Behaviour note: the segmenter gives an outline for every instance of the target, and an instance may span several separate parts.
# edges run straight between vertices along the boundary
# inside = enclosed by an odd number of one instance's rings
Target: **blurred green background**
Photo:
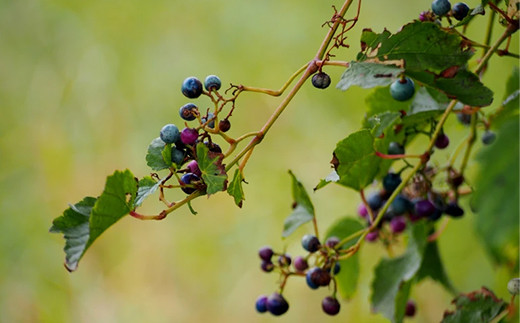
[[[160,222],[144,222],[126,216],[99,239],[85,255],[76,273],[70,274],[63,267],[63,237],[47,233],[52,221],[71,203],[102,192],[106,176],[118,169],[129,168],[139,178],[149,174],[144,157],[148,145],[165,123],[181,123],[177,109],[188,101],[180,94],[180,85],[187,76],[219,75],[224,84],[234,83],[278,89],[294,71],[312,58],[328,29],[320,26],[333,15],[332,5],[341,6],[341,1],[256,1],[222,0],[187,1],[169,0],[69,1],[2,0],[0,8],[0,322],[265,322],[275,320],[270,314],[258,315],[253,308],[257,296],[275,291],[278,275],[260,272],[257,249],[266,244],[295,255],[302,253],[298,240],[312,228],[306,225],[285,241],[280,238],[283,221],[290,211],[290,180],[287,170],[291,168],[309,190],[331,171],[329,163],[335,143],[360,127],[367,90],[355,88],[345,93],[331,88],[321,92],[307,83],[253,154],[246,169],[246,200],[242,209],[236,208],[226,193],[196,200],[193,204],[199,214],[193,217],[185,207]],[[505,272],[493,267],[473,230],[472,217],[470,213],[461,220],[451,222],[440,241],[441,253],[456,287],[462,291],[475,290],[484,285],[507,297]],[[381,315],[371,314],[368,300],[373,267],[383,253],[380,245],[367,245],[362,251],[362,274],[357,295],[351,302],[343,302],[341,314],[331,319],[321,312],[321,299],[329,294],[326,290],[310,291],[303,281],[289,280],[285,293],[291,307],[281,320],[285,322],[383,322]],[[339,51],[337,59],[350,60],[356,56],[361,28],[370,27],[379,33],[385,27],[394,32],[430,7],[430,1],[376,1],[365,2],[359,23],[350,34],[351,49]],[[232,120],[231,136],[259,129],[281,100],[254,93],[241,94]],[[322,232],[339,216],[354,215],[359,199],[354,191],[333,185],[312,195]],[[451,296],[434,283],[425,281],[411,293],[419,305],[415,322],[437,322],[450,303]],[[507,57],[493,58],[484,82],[495,91],[497,104],[503,96],[503,81],[517,61]],[[467,31],[482,40],[487,18],[482,18]],[[462,138],[465,129],[452,118],[448,122],[453,138]],[[335,84],[343,71],[341,67],[326,68]],[[149,199],[144,208],[150,212],[158,211],[159,203]],[[467,1],[473,8],[479,1]],[[519,48],[516,39],[510,48]]]

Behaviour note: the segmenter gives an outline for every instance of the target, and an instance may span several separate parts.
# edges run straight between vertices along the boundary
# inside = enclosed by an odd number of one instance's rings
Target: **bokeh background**
[[[285,241],[280,238],[284,218],[290,213],[290,168],[309,190],[331,171],[329,163],[335,143],[359,128],[364,114],[364,98],[370,91],[354,88],[345,93],[331,88],[323,91],[306,84],[254,153],[246,169],[246,200],[242,209],[237,209],[226,193],[196,200],[193,205],[199,214],[194,216],[184,207],[160,222],[144,222],[126,216],[99,239],[85,255],[76,273],[69,274],[63,267],[63,237],[47,232],[52,222],[69,204],[102,192],[106,176],[118,169],[129,168],[139,178],[150,173],[144,158],[148,145],[165,123],[181,123],[177,109],[186,102],[179,89],[186,76],[219,75],[224,82],[278,89],[291,74],[313,57],[327,30],[320,26],[333,15],[332,5],[341,6],[341,1],[152,0],[148,1],[0,0],[0,322],[269,322],[276,318],[254,312],[256,296],[275,291],[278,275],[260,272],[257,249],[266,244],[295,255],[302,253],[298,240],[312,228],[306,225]],[[500,297],[507,297],[505,272],[493,267],[474,232],[471,213],[461,220],[451,222],[440,241],[440,250],[455,286],[463,292],[490,286]],[[339,315],[331,319],[321,312],[321,299],[329,294],[326,290],[310,291],[302,280],[289,280],[285,294],[292,308],[279,321],[290,322],[385,322],[382,316],[370,312],[368,299],[373,267],[383,253],[380,245],[366,245],[362,251],[362,274],[356,298],[343,304]],[[359,49],[359,35],[365,26],[379,32],[385,27],[392,32],[430,7],[430,1],[376,1],[364,2],[360,21],[350,35],[351,49],[339,51],[337,59],[352,60]],[[247,92],[238,99],[230,134],[235,136],[261,128],[281,99]],[[321,231],[340,216],[354,215],[359,199],[353,190],[332,185],[312,195]],[[452,297],[433,282],[424,281],[411,294],[418,304],[417,322],[438,322]],[[483,81],[495,91],[498,103],[503,95],[504,80],[518,60],[494,57]],[[465,129],[451,117],[447,125],[454,142],[461,140]],[[467,31],[481,40],[487,19],[482,18]],[[325,69],[337,83],[343,68],[329,67]],[[158,211],[159,203],[150,198],[143,207],[150,212]],[[472,8],[481,1],[467,1]],[[510,47],[519,48],[516,39]]]

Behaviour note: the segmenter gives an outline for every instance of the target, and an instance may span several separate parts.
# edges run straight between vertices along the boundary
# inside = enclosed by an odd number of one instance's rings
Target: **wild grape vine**
[[[278,91],[230,83],[226,88],[218,76],[209,74],[203,81],[193,76],[185,78],[179,90],[189,101],[179,109],[180,124],[165,124],[148,146],[146,161],[153,173],[138,180],[130,170],[118,171],[107,177],[104,191],[98,197],[87,197],[72,205],[54,220],[50,232],[63,233],[65,240],[65,267],[70,271],[76,270],[80,260],[91,245],[105,230],[127,214],[139,220],[162,220],[179,207],[186,206],[196,215],[190,202],[201,196],[227,191],[239,208],[244,201],[245,166],[255,150],[308,78],[316,89],[327,89],[332,83],[326,69],[340,67],[346,68],[336,87],[344,92],[353,86],[374,89],[367,99],[366,114],[361,129],[340,140],[331,154],[332,172],[319,182],[313,190],[320,190],[333,183],[359,191],[358,217],[341,217],[324,232],[319,232],[317,214],[307,190],[291,171],[293,209],[285,222],[282,236],[287,237],[302,225],[311,221],[313,232],[302,236],[302,254],[295,257],[265,245],[258,251],[263,272],[276,272],[280,277],[280,283],[273,294],[260,296],[256,303],[257,312],[281,315],[289,310],[289,303],[283,295],[287,280],[302,278],[311,290],[327,287],[331,294],[323,299],[322,308],[326,314],[335,315],[341,311],[339,296],[348,300],[355,294],[359,272],[358,255],[365,243],[379,243],[388,250],[390,258],[382,258],[374,270],[375,276],[372,284],[371,307],[392,321],[399,322],[416,312],[415,302],[408,297],[414,284],[429,276],[455,295],[455,309],[445,311],[443,322],[486,322],[516,315],[514,300],[518,290],[518,206],[514,201],[492,201],[501,194],[518,193],[518,134],[519,74],[517,65],[509,78],[504,78],[506,95],[501,102],[481,80],[484,73],[492,73],[488,60],[494,55],[518,60],[519,55],[509,50],[510,38],[518,31],[519,1],[482,0],[474,9],[463,3],[452,4],[447,0],[435,0],[396,33],[364,29],[359,40],[360,50],[355,61],[334,60],[345,50],[352,50],[353,44],[347,39],[362,13],[362,1],[347,0],[325,23],[327,33],[315,56],[294,73]],[[508,287],[513,296],[509,305],[487,288],[460,295],[448,278],[437,247],[437,240],[451,220],[464,216],[467,211],[459,203],[466,198],[476,216],[477,230],[496,264],[508,268],[512,279]],[[233,137],[229,133],[233,113],[241,113],[237,98],[249,92],[285,97],[261,129]],[[467,137],[458,146],[445,131],[445,122],[453,116],[467,127]],[[488,16],[488,33],[483,40],[470,39],[464,34],[468,25],[481,21]],[[148,197],[156,195],[165,208],[159,214],[141,214],[138,209]],[[481,169],[474,178],[468,178],[466,170],[471,157],[480,161]],[[407,236],[406,252],[397,256],[392,255],[392,246],[403,244],[402,234]],[[409,143],[422,136],[428,143],[418,151],[411,151]],[[438,150],[450,150],[450,159],[444,164],[435,159]],[[502,35],[492,42],[491,28],[502,28]],[[478,137],[486,147],[476,155],[474,150]],[[179,200],[171,201],[175,191],[183,195]],[[498,211],[502,215],[498,225],[494,218]],[[514,174],[504,176],[505,170]],[[485,108],[494,104],[496,109]]]

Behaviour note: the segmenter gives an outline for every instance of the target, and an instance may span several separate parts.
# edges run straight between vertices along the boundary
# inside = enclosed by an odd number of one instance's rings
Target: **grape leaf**
[[[198,143],[196,147],[197,157],[197,162],[200,170],[202,174],[202,178],[207,187],[206,188],[206,193],[209,195],[216,193],[220,191],[226,190],[227,180],[227,176],[224,165],[222,164],[223,154],[211,152],[203,143]]]
[[[339,261],[340,271],[336,276],[338,285],[338,289],[341,296],[346,299],[350,299],[356,292],[360,271],[359,256],[357,253],[347,259]],[[347,237],[356,232],[364,228],[363,224],[351,217],[343,217],[331,225],[328,229],[326,236],[327,239],[333,236],[338,237],[340,240]],[[347,248],[353,245],[357,241],[354,239],[346,244],[342,248]]]
[[[482,287],[480,291],[476,291],[466,294],[462,294],[455,298],[452,302],[456,307],[456,311],[445,311],[442,322],[445,323],[464,323],[468,322],[475,323],[485,323],[490,322],[500,314],[507,307],[507,303],[502,300],[497,298],[493,292],[483,287]]]
[[[519,97],[520,91],[520,87],[519,82],[520,78],[518,66],[515,66],[506,84],[506,89],[505,94],[503,100],[502,107],[498,109],[494,116],[491,124],[493,128],[499,128],[504,122],[509,120],[513,118],[518,118],[520,103]]]
[[[161,154],[163,158],[164,163],[169,167],[172,166],[172,149],[171,144],[166,144],[162,151],[161,150]]]
[[[321,179],[317,186],[313,189],[315,191],[322,188],[331,183],[336,182],[339,180],[339,177],[336,171],[334,169],[332,172],[323,179]]]
[[[379,168],[382,159],[375,155],[374,144],[374,139],[369,129],[363,129],[350,135],[338,143],[334,151],[334,155],[337,161],[336,171],[340,179],[337,183],[354,189],[359,191],[371,183],[379,172]]]
[[[520,165],[519,160],[519,147],[518,143],[519,133],[519,126],[518,117],[508,122],[504,123],[497,133],[497,138],[493,144],[483,147],[477,156],[480,165],[475,181],[475,191],[472,197],[473,204],[476,212],[475,217],[476,228],[483,243],[495,262],[518,264],[518,247],[520,243],[518,230],[519,226],[519,196],[520,192],[518,182]]]
[[[165,141],[162,141],[160,137],[156,137],[151,143],[148,148],[146,158],[147,164],[151,169],[156,171],[169,168],[171,164],[171,154],[170,157],[170,164],[166,163],[163,156],[163,151],[166,145]]]
[[[228,194],[234,197],[235,204],[239,207],[241,208],[243,203],[244,198],[244,194],[242,186],[243,179],[241,171],[238,169],[236,169],[232,180],[229,185],[227,189]]]
[[[150,177],[148,176],[146,177],[145,177],[139,181],[138,186],[137,195],[134,202],[134,207],[137,207],[141,205],[147,197],[155,192],[159,187],[161,182],[160,181],[156,181]]]
[[[427,244],[426,249],[424,253],[422,262],[417,277],[419,281],[425,278],[429,277],[436,281],[440,283],[449,291],[456,294],[456,291],[447,275],[440,257],[437,242],[434,241]]]
[[[310,221],[314,218],[314,207],[305,189],[301,183],[295,176],[291,171],[289,171],[292,181],[292,185],[293,209],[292,213],[285,219],[284,224],[284,228],[282,234],[283,238],[287,237],[294,232],[297,228],[306,223]]]
[[[393,126],[400,121],[401,117],[401,113],[397,112],[387,112],[389,111],[383,113],[375,115],[371,117],[367,120],[367,126],[372,129],[372,133],[374,137],[379,137],[387,131],[387,129]]]
[[[341,78],[336,87],[344,91],[354,85],[356,85],[362,88],[370,88],[378,86],[384,86],[388,85],[395,80],[398,76],[404,72],[404,69],[392,65],[388,65],[366,62],[358,62],[352,61],[341,77]]]
[[[132,210],[134,205],[134,201],[137,191],[137,182],[133,175],[129,170],[117,171],[112,175],[107,177],[105,187],[103,192],[97,199],[88,197],[66,210],[62,216],[55,219],[49,232],[56,233],[63,233],[66,240],[65,251],[66,255],[65,260],[65,265],[68,271],[73,271],[77,269],[78,263],[86,251],[99,236],[107,229]]]
[[[382,259],[376,267],[374,272],[375,276],[372,285],[372,291],[371,302],[374,310],[381,313],[394,322],[401,322],[404,315],[402,309],[397,310],[397,306],[403,306],[402,300],[402,296],[398,297],[399,293],[403,293],[402,287],[413,279],[418,271],[422,262],[424,252],[426,247],[427,233],[427,224],[423,221],[415,224],[408,230],[410,236],[407,249],[402,256],[390,259]]]
[[[411,70],[421,71],[426,70],[439,72],[453,66],[464,66],[468,60],[473,54],[472,50],[464,47],[461,37],[455,34],[444,31],[435,23],[415,21],[406,25],[397,33],[393,35],[386,30],[382,33],[378,35],[369,30],[363,31],[362,39],[365,43],[365,50],[358,56],[358,60],[372,62],[390,62],[396,65],[403,64],[407,72]]]
[[[366,97],[365,101],[367,108],[366,115],[367,119],[374,115],[383,113],[388,112],[399,112],[401,111],[408,112],[410,106],[410,102],[406,101],[400,101],[394,100],[390,94],[389,87],[381,87],[374,90]]]

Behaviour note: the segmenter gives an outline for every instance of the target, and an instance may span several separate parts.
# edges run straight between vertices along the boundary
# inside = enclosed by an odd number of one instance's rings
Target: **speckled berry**
[[[451,7],[451,5],[449,1],[447,0],[434,0],[431,5],[432,10],[436,15],[441,16],[445,15],[450,11]]]
[[[340,304],[337,299],[330,296],[327,297],[322,300],[322,308],[325,313],[332,316],[338,314],[340,310]]]
[[[221,85],[221,81],[219,77],[215,75],[211,75],[207,76],[204,82],[204,86],[208,92],[213,90],[217,91],[220,89]]]
[[[328,87],[330,85],[331,81],[330,76],[327,74],[323,72],[319,72],[315,74],[314,74],[312,78],[312,82],[313,86],[319,89],[324,89]]]
[[[289,308],[289,304],[288,303],[282,295],[278,293],[274,293],[268,297],[267,302],[267,310],[272,314],[276,316],[282,315],[282,314],[286,313]]]
[[[180,166],[184,163],[185,155],[185,151],[180,149],[174,148],[172,148],[171,153],[171,160],[175,165]]]
[[[198,133],[197,129],[193,128],[185,128],[181,131],[180,136],[181,142],[187,145],[194,145],[196,142],[198,137]]]
[[[470,9],[465,3],[461,2],[459,2],[454,5],[452,9],[452,16],[456,19],[460,21],[464,19],[468,14]]]
[[[189,121],[195,120],[198,113],[198,109],[196,105],[192,103],[187,103],[180,108],[179,113],[180,117],[184,120]]]
[[[189,77],[184,80],[182,85],[181,90],[183,94],[184,95],[189,98],[197,98],[202,94],[203,90],[202,84],[200,80],[198,78],[194,77]]]
[[[316,236],[312,235],[304,235],[302,238],[301,243],[303,248],[308,251],[312,253],[317,251],[320,247],[320,242]]]
[[[413,97],[415,90],[414,83],[409,77],[405,77],[397,80],[392,83],[390,87],[390,93],[393,98],[398,101],[406,101]]]
[[[255,305],[256,310],[260,313],[264,313],[267,312],[267,303],[268,297],[264,295],[262,295],[257,298]]]
[[[162,141],[168,144],[169,144],[177,142],[180,138],[180,133],[176,125],[172,124],[167,124],[162,128],[160,132],[160,137]]]

